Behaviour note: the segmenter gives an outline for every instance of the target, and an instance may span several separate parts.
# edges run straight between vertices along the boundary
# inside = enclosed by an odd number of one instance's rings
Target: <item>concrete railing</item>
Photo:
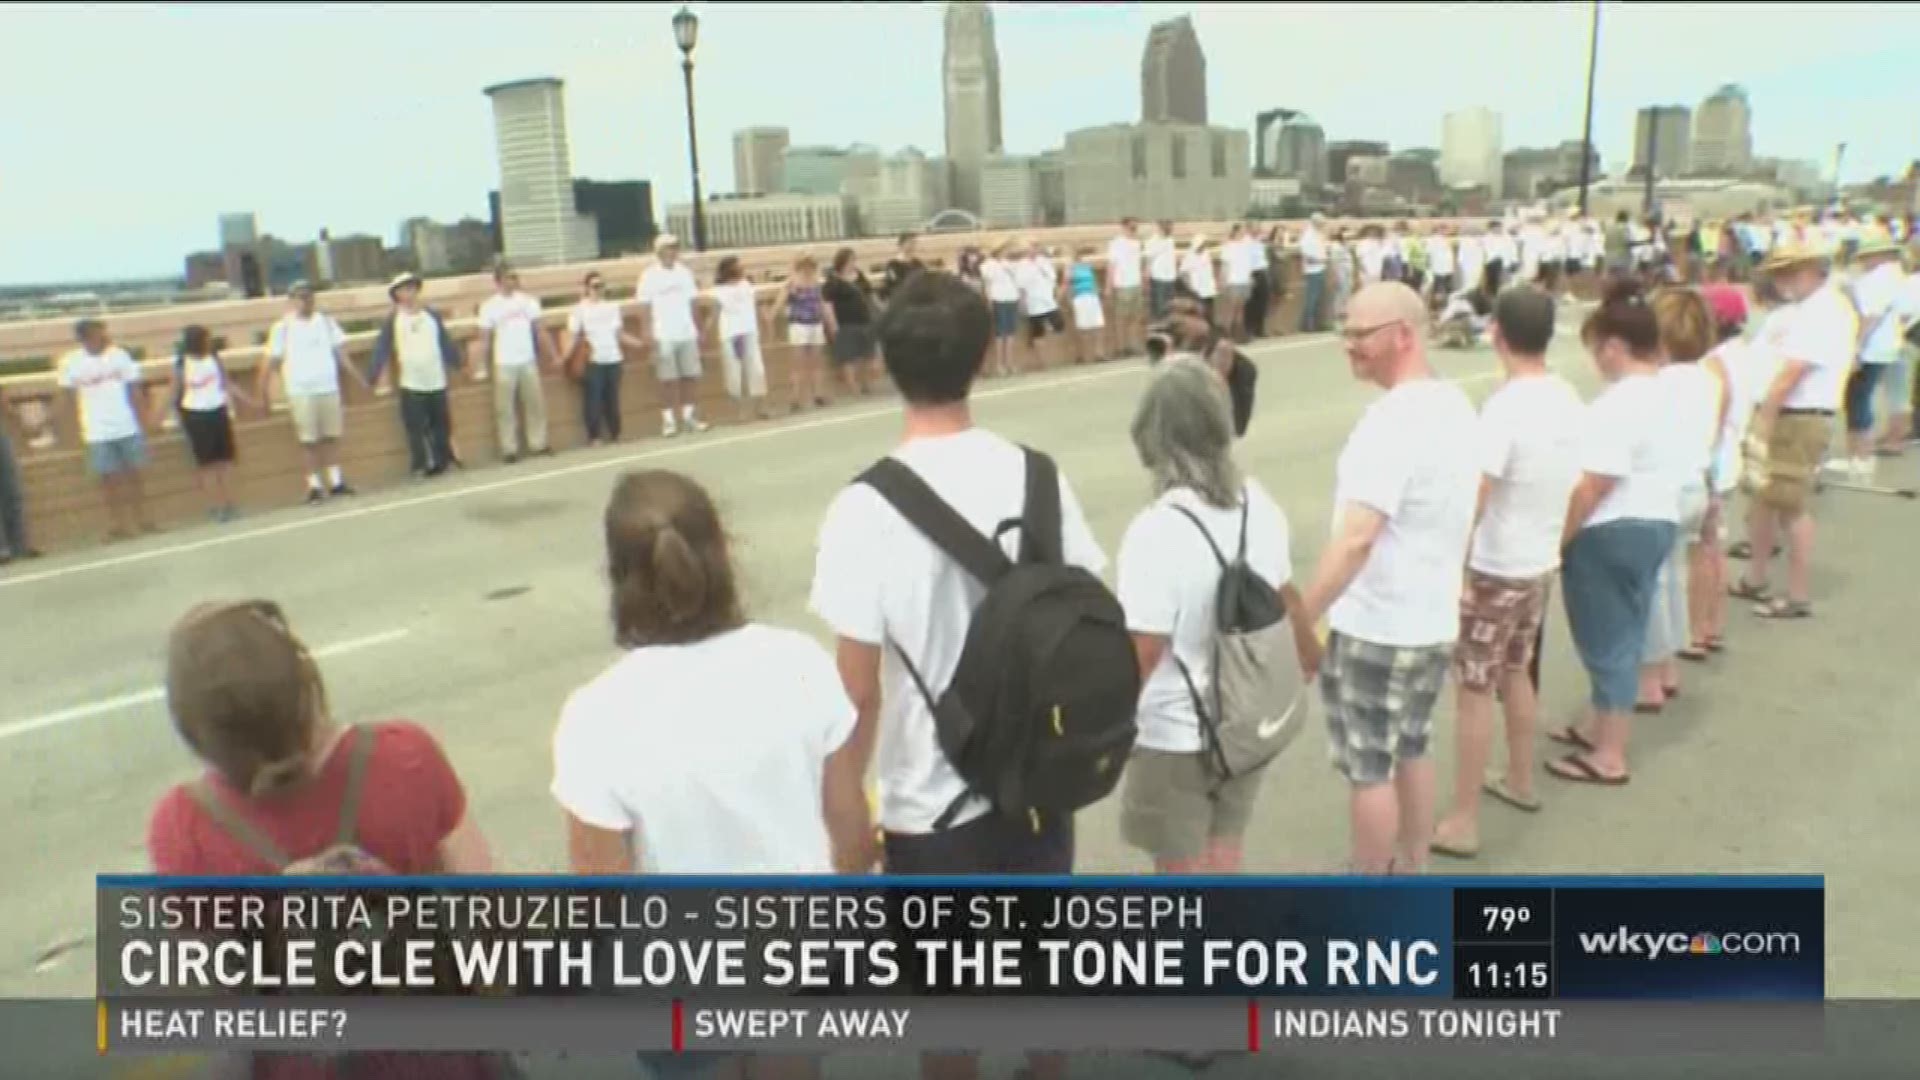
[[[263,355],[266,329],[286,311],[284,298],[179,307],[109,319],[116,343],[145,349],[144,418],[160,418],[149,429],[153,462],[146,475],[150,507],[162,527],[201,515],[187,450],[161,400],[173,347],[183,326],[198,323],[229,342],[222,355],[244,386]],[[36,543],[47,548],[71,547],[103,532],[106,524],[97,486],[88,475],[76,421],[47,372],[0,380],[8,430],[25,480],[28,515]],[[237,464],[229,480],[243,509],[283,506],[300,497],[302,466],[290,423],[276,406],[258,404],[236,416]],[[342,453],[348,475],[365,488],[405,478],[409,461],[396,406],[346,379],[342,391],[347,414]],[[611,297],[630,298],[647,259],[628,259],[573,266],[521,270],[522,286],[542,300],[548,327],[562,328],[588,268],[606,277]],[[468,468],[492,463],[498,458],[491,386],[465,376],[454,380],[451,397],[456,448]],[[319,305],[348,328],[347,357],[363,373],[369,367],[377,329],[390,307],[383,286],[323,292]],[[761,337],[772,406],[787,408],[794,355],[777,312],[782,289],[771,282],[761,288]],[[476,338],[475,311],[493,287],[484,275],[429,282],[425,300],[443,313],[462,348],[469,351]],[[658,388],[647,357],[629,355],[622,405],[628,438],[658,432]],[[552,444],[562,451],[586,443],[578,388],[558,373],[545,377]],[[57,355],[71,347],[70,323],[0,326],[0,343],[12,358],[21,341]],[[1269,312],[1268,333],[1286,334],[1298,325],[1299,277],[1291,252],[1283,252],[1277,275],[1281,294]],[[699,397],[703,416],[718,423],[731,419],[715,340],[703,335],[704,371]],[[1004,233],[923,236],[920,258],[950,266],[966,245],[993,246]],[[1021,233],[1066,251],[1090,243],[1101,256],[1113,228],[1102,226]],[[735,251],[758,277],[784,275],[800,248]],[[1050,337],[1025,362],[1050,366],[1068,362],[1074,353],[1070,339]],[[863,264],[877,268],[894,249],[890,240],[852,242]],[[1226,227],[1202,222],[1178,229],[1181,239],[1199,232],[1221,239]],[[688,259],[705,282],[720,255],[709,253]],[[805,248],[824,260],[841,244]],[[629,307],[629,329],[637,329],[638,308]],[[709,302],[700,301],[703,325]]]

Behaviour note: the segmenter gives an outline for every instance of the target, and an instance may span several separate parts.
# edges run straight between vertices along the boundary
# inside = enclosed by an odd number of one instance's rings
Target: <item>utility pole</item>
[[[1657,137],[1660,118],[1660,109],[1656,106],[1645,109],[1647,133],[1644,150],[1644,172],[1643,215],[1651,215],[1654,207],[1657,146]]]
[[[1597,54],[1601,7],[1600,0],[1594,0],[1592,7],[1589,59],[1579,181],[1579,213],[1584,218],[1588,211],[1593,151],[1592,133],[1597,69]]]

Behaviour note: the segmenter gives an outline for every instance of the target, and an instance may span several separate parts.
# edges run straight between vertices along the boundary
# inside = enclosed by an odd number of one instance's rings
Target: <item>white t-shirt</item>
[[[1257,236],[1248,236],[1245,241],[1253,268],[1256,272],[1270,269],[1270,257],[1268,243],[1264,238]]]
[[[589,345],[590,362],[605,364],[618,364],[624,362],[620,344],[620,335],[625,321],[619,304],[605,300],[584,300],[573,309],[569,317],[568,328],[571,334],[585,337]]]
[[[1671,454],[1681,488],[1700,486],[1712,463],[1713,453],[1719,434],[1720,386],[1714,375],[1698,362],[1686,363],[1668,363],[1657,372],[1656,378],[1673,401],[1677,416],[1672,434],[1674,442]]]
[[[1452,275],[1455,270],[1454,248],[1447,237],[1434,235],[1426,238],[1425,243],[1430,271],[1436,275]]]
[[[1179,275],[1179,251],[1173,239],[1165,235],[1157,235],[1147,241],[1145,248],[1146,257],[1149,263],[1148,274],[1153,280],[1165,283],[1175,281]]]
[[[1712,489],[1719,494],[1731,491],[1739,482],[1743,466],[1743,444],[1760,396],[1771,382],[1772,374],[1758,369],[1764,351],[1741,338],[1732,338],[1720,344],[1715,351],[1727,376],[1728,404],[1717,442],[1712,469]]]
[[[1376,280],[1381,277],[1384,269],[1385,247],[1382,241],[1373,237],[1362,237],[1355,246],[1356,256],[1362,275],[1369,280]]]
[[[1901,351],[1901,317],[1898,309],[1906,283],[1904,274],[1897,262],[1889,261],[1878,266],[1855,281],[1852,289],[1855,306],[1858,310],[1862,333],[1866,335],[1859,352],[1860,363],[1883,364],[1899,360]]]
[[[1142,246],[1139,239],[1122,234],[1111,239],[1108,248],[1108,286],[1114,289],[1136,289],[1140,287],[1142,278]]]
[[[1582,526],[1591,527],[1621,519],[1678,521],[1679,472],[1671,458],[1677,441],[1671,435],[1678,423],[1678,405],[1659,380],[1649,373],[1624,376],[1603,390],[1587,408],[1580,465],[1585,472],[1618,480]]]
[[[310,396],[339,393],[340,385],[336,350],[345,344],[346,337],[340,326],[327,314],[317,311],[310,317],[304,318],[294,313],[287,314],[274,324],[269,336],[269,354],[272,359],[283,363],[283,376],[286,393],[291,396]]]
[[[1117,561],[1117,592],[1131,632],[1169,636],[1170,645],[1144,683],[1137,713],[1139,747],[1170,752],[1194,752],[1203,748],[1198,716],[1180,665],[1184,664],[1195,688],[1203,696],[1211,693],[1215,621],[1215,600],[1221,572],[1216,556],[1192,521],[1174,508],[1179,506],[1199,518],[1222,555],[1231,562],[1239,548],[1242,511],[1210,507],[1190,489],[1176,488],[1160,496],[1133,519],[1122,540]],[[1245,482],[1247,562],[1256,574],[1276,589],[1291,580],[1288,522],[1279,508],[1256,481]]]
[[[849,738],[856,720],[830,655],[816,641],[798,632],[751,624],[694,644],[633,649],[567,699],[554,735],[552,795],[575,818],[601,829],[632,832],[642,873],[832,873],[831,849],[822,809],[823,762]]]
[[[857,483],[843,489],[830,506],[821,529],[810,606],[839,637],[883,647],[877,762],[881,826],[895,832],[924,834],[966,788],[938,745],[932,716],[897,653],[904,650],[932,689],[945,689],[956,668],[967,629],[985,589],[911,526],[873,488]],[[912,440],[893,452],[984,536],[993,534],[1001,522],[1019,517],[1025,501],[1025,458],[1019,446],[989,431],[975,428],[951,435]],[[1060,484],[1063,551],[1068,562],[1098,574],[1106,563],[1071,486],[1063,474]],[[953,818],[956,825],[980,816],[988,807],[977,799]],[[1002,538],[1009,555],[1017,553],[1018,529]]]
[[[1304,274],[1324,271],[1328,256],[1327,245],[1319,230],[1310,226],[1302,232],[1298,246]]]
[[[1181,261],[1181,272],[1196,295],[1203,299],[1211,298],[1217,295],[1218,289],[1212,255],[1210,251],[1188,252]]]
[[[1227,284],[1231,286],[1243,286],[1250,285],[1254,268],[1254,249],[1258,246],[1256,242],[1242,238],[1230,241],[1224,246],[1222,254],[1225,267],[1225,276]]]
[[[1787,396],[1784,408],[1838,410],[1852,363],[1858,323],[1852,307],[1837,289],[1829,283],[1788,309],[1790,313],[1779,349],[1783,360],[1799,360],[1808,364],[1808,370]]]
[[[432,316],[421,310],[411,311],[399,310],[394,313],[394,361],[397,366],[398,382],[402,389],[417,392],[436,392],[447,389],[446,359],[442,353],[439,327]]]
[[[537,360],[535,329],[541,317],[540,303],[527,293],[515,293],[510,295],[496,294],[483,303],[479,311],[478,322],[480,329],[492,333],[494,361],[501,368],[532,366]]]
[[[1480,470],[1475,438],[1477,419],[1471,402],[1458,386],[1432,377],[1401,383],[1370,405],[1351,433],[1338,460],[1333,529],[1337,532],[1345,506],[1358,503],[1381,513],[1388,519],[1363,568],[1328,612],[1332,629],[1368,643],[1399,647],[1424,647],[1452,642],[1457,638],[1460,588],[1477,499]]]
[[[83,348],[72,351],[61,360],[58,370],[59,386],[75,392],[84,442],[91,444],[110,442],[139,435],[141,427],[132,403],[131,390],[142,382],[140,368],[124,349],[112,345],[100,354],[89,353]]]
[[[744,280],[716,286],[712,291],[719,308],[719,325],[722,336],[729,339],[758,334],[757,290],[753,283]]]
[[[1476,285],[1485,265],[1484,247],[1481,238],[1474,236],[1464,236],[1459,239],[1457,251],[1460,279],[1459,283],[1465,286]]]
[[[643,272],[636,291],[637,301],[650,307],[652,335],[656,343],[669,344],[695,340],[699,337],[692,309],[700,289],[692,271],[685,263],[677,263],[670,268],[655,263]]]
[[[1043,315],[1057,310],[1058,305],[1055,295],[1057,281],[1050,258],[1029,258],[1018,263],[1013,272],[1027,315]]]
[[[1530,579],[1557,569],[1569,495],[1579,475],[1579,432],[1585,406],[1574,388],[1558,375],[1550,373],[1509,380],[1484,402],[1479,419],[1480,468],[1492,481],[1486,505],[1474,535],[1469,566],[1483,573],[1516,580]]]
[[[219,361],[210,356],[184,357],[181,366],[180,408],[187,411],[210,412],[225,410],[228,401],[224,375]]]
[[[1015,264],[998,259],[989,258],[982,263],[981,272],[989,300],[996,303],[1017,303],[1020,298],[1020,287],[1015,274]]]

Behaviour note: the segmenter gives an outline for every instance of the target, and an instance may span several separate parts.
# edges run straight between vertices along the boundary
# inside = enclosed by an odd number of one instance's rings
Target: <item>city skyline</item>
[[[659,209],[687,197],[684,105],[669,22],[676,4],[605,11],[498,8],[449,30],[432,12],[403,8],[377,14],[300,8],[32,9],[9,19],[24,60],[0,72],[0,90],[33,106],[0,128],[0,283],[176,274],[183,254],[210,246],[219,212],[255,211],[262,232],[284,237],[386,233],[402,218],[481,216],[498,171],[483,86],[546,74],[565,80],[574,172],[651,179]],[[1142,4],[995,6],[1006,152],[1028,155],[1059,146],[1066,131],[1138,119],[1140,61],[1150,26],[1191,12],[1206,60],[1210,121],[1250,132],[1256,112],[1280,103],[1312,115],[1331,141],[1378,138],[1398,149],[1438,146],[1445,112],[1482,104],[1501,114],[1505,146],[1553,146],[1580,135],[1588,9],[1583,5],[1451,7],[1442,10]],[[1743,85],[1752,103],[1754,155],[1831,163],[1833,143],[1846,140],[1848,180],[1897,172],[1917,154],[1903,91],[1910,76],[1899,43],[1920,27],[1920,10],[1744,8],[1739,71],[1703,62],[1698,42],[1724,36],[1728,9],[1609,5],[1604,17],[1594,142],[1610,173],[1630,160],[1635,110],[1668,101],[1696,108],[1723,82]],[[789,128],[795,144],[943,147],[942,7],[872,5],[856,24],[840,25],[800,6],[706,5],[696,75],[707,189],[731,191],[731,133],[761,124]],[[110,77],[97,94],[57,95],[69,40],[89,40],[99,71],[140,71],[157,55],[245,54],[249,43],[273,42],[285,66],[346,55],[379,78],[342,80],[321,96],[240,92],[220,65],[169,67],[167,96],[119,92]],[[1433,41],[1472,41],[1505,57],[1501,64],[1466,62],[1436,79]],[[1355,41],[1366,41],[1371,75],[1363,86],[1347,78]],[[405,44],[429,28],[447,46],[423,56]],[[834,89],[851,63],[853,92]],[[203,110],[179,110],[180,100],[208,102]]]

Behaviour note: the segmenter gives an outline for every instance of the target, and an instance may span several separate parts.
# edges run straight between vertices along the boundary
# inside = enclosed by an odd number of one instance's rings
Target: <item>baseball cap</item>
[[[1738,287],[1722,284],[1715,284],[1703,288],[1702,293],[1719,327],[1736,327],[1744,324],[1748,316],[1748,305],[1743,293]]]

